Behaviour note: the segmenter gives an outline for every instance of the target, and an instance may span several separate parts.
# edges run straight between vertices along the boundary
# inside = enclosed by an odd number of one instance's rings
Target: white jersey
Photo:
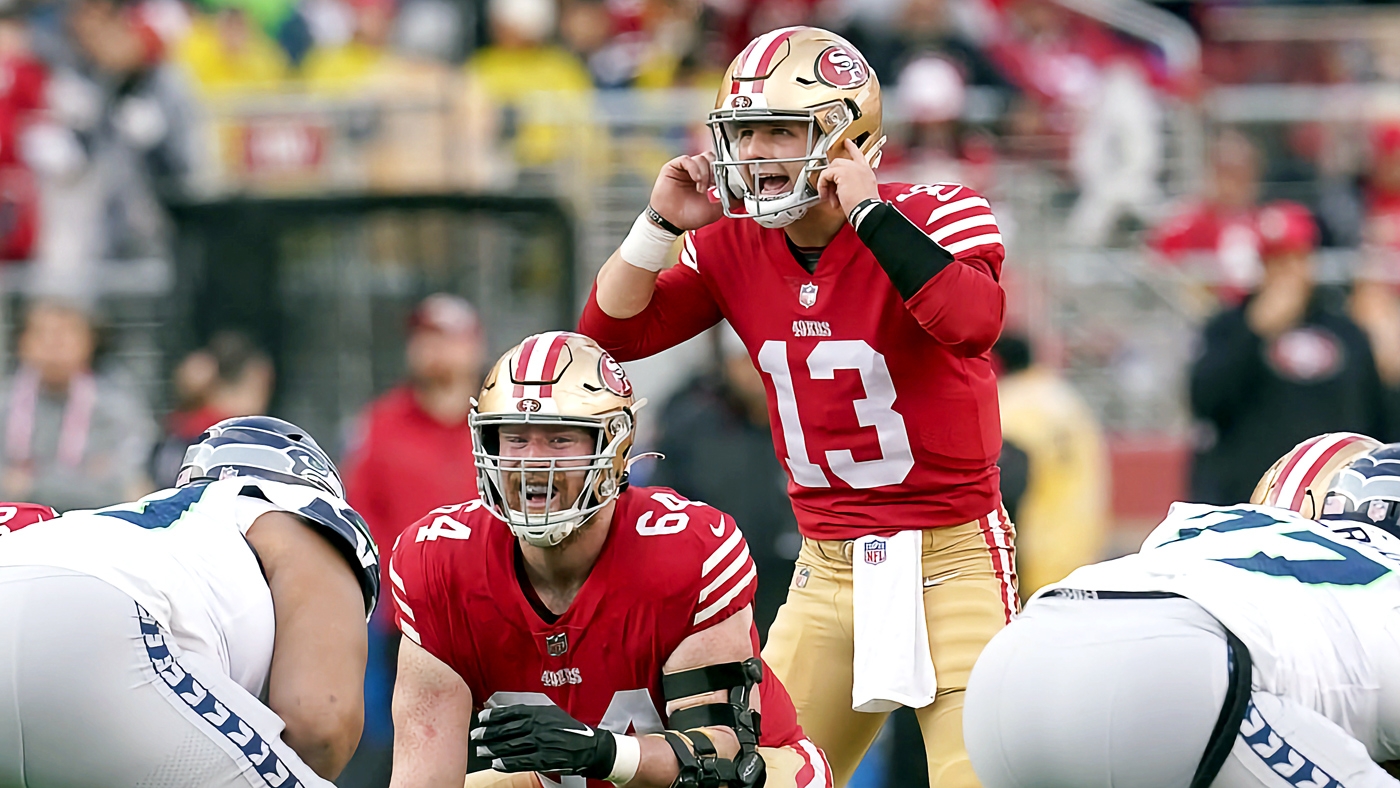
[[[244,535],[259,516],[270,511],[296,512],[322,498],[344,508],[345,504],[313,488],[246,477],[233,478],[160,491],[134,502],[96,510],[73,511],[0,538],[0,566],[34,565],[57,567],[98,577],[128,594],[164,626],[182,649],[206,657],[254,696],[261,696],[270,668],[275,627],[272,598],[260,565]]]
[[[1254,663],[1254,687],[1291,699],[1329,718],[1360,741],[1377,762],[1400,758],[1400,540],[1378,528],[1349,521],[1314,522],[1287,510],[1247,505],[1224,507],[1177,503],[1136,554],[1079,569],[1039,592],[1037,597],[1054,588],[1094,591],[1161,591],[1175,593],[1198,603],[1247,645]]]

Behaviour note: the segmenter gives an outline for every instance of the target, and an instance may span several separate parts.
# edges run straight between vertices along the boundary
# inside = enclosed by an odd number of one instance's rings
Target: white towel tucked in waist
[[[922,531],[902,531],[891,537],[865,536],[854,541],[853,570],[854,662],[853,667],[852,709],[863,712],[887,712],[901,705],[918,708],[932,703],[938,687],[931,655],[923,602]]]

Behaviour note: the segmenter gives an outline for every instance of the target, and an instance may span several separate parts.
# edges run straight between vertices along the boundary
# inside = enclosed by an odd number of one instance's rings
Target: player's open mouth
[[[758,196],[762,198],[783,196],[791,191],[791,180],[786,174],[774,173],[757,173],[756,191]]]
[[[557,503],[560,493],[558,489],[549,485],[540,483],[527,483],[525,487],[525,495],[524,504],[528,509],[548,511]]]

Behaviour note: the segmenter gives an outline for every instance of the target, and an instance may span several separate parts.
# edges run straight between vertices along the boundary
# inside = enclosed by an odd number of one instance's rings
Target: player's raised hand
[[[834,207],[839,207],[847,216],[865,199],[879,199],[878,181],[873,169],[860,149],[853,141],[845,139],[842,150],[829,152],[829,162],[818,178],[817,187],[819,197]]]
[[[478,756],[490,759],[494,770],[505,772],[545,772],[580,775],[594,779],[605,779],[611,771],[617,758],[617,743],[612,733],[582,724],[556,705],[509,705],[482,710],[478,715],[479,726],[469,734]]]
[[[711,151],[695,156],[679,156],[664,165],[655,183],[651,197],[651,205],[662,217],[684,230],[698,229],[720,218],[724,214],[721,205],[710,200],[707,192],[713,184],[713,163],[715,156]]]

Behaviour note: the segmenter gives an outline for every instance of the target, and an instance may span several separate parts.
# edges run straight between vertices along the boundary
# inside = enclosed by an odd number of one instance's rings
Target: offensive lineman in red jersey
[[[933,788],[977,786],[961,738],[961,706],[967,677],[982,647],[1014,614],[1017,603],[1010,523],[1000,505],[996,464],[1001,436],[990,350],[1002,327],[1006,299],[998,281],[1005,249],[987,200],[960,184],[879,184],[873,171],[883,140],[879,83],[860,54],[839,36],[814,28],[785,28],[758,37],[732,63],[709,120],[715,152],[669,161],[658,177],[648,209],[601,270],[579,327],[622,361],[645,357],[681,342],[727,318],[764,374],[776,448],[790,475],[789,491],[805,541],[787,600],[770,632],[763,656],[792,694],[802,726],[830,758],[839,786],[849,778],[889,711],[901,704],[918,708]],[[683,236],[679,264],[664,270],[676,237]]]
[[[620,366],[590,339],[563,331],[529,337],[496,363],[471,414],[480,498],[436,510],[400,535],[389,569],[395,616],[404,635],[394,705],[396,731],[393,786],[463,786],[471,711],[482,708],[469,744],[495,768],[465,777],[467,788],[616,785],[697,788],[757,785],[765,773],[768,788],[827,788],[831,778],[824,758],[798,727],[794,708],[781,683],[761,668],[751,608],[757,573],[740,530],[724,513],[661,488],[628,488],[626,475],[634,425],[632,389]]]

